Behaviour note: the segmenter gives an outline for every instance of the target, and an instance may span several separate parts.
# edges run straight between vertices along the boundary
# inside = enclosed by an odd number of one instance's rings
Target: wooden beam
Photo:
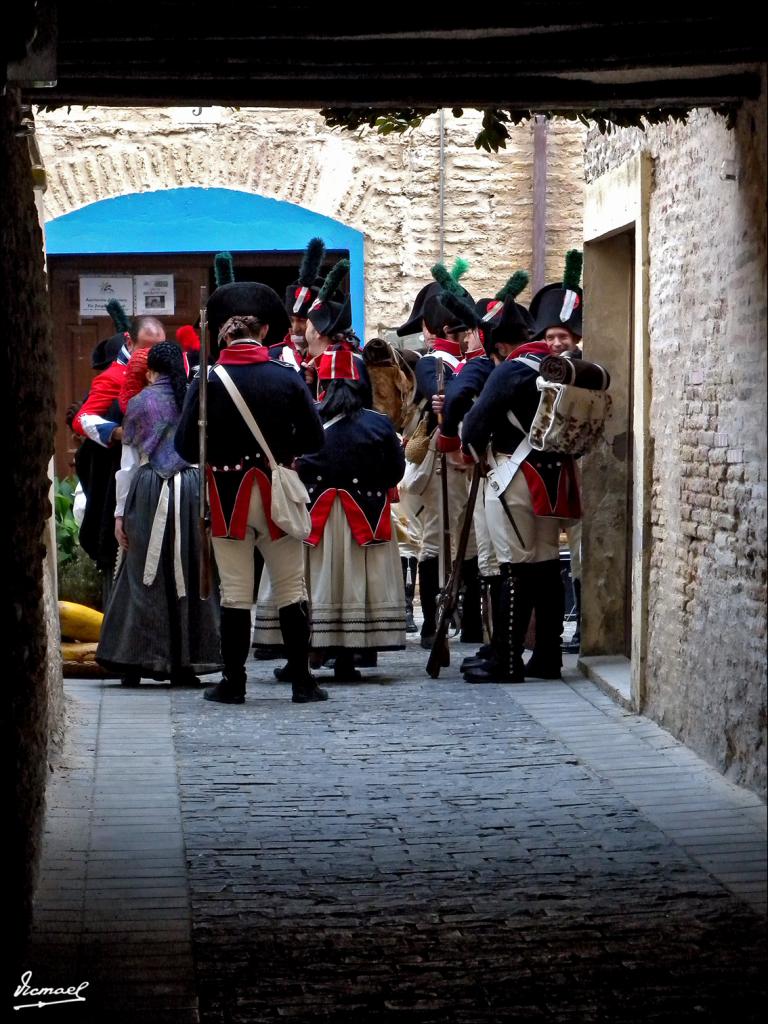
[[[27,91],[26,96],[34,103],[129,105],[240,105],[318,108],[325,106],[390,109],[400,107],[496,106],[516,110],[598,110],[721,105],[760,95],[760,75],[750,71],[729,75],[620,83],[568,78],[517,76],[508,69],[488,69],[487,76],[465,80],[447,71],[440,77],[409,76],[393,79],[348,73],[327,79],[295,77],[289,70],[279,78],[256,81],[243,74],[226,80],[219,78],[130,78],[116,65],[111,76],[97,79],[62,79],[51,89]]]

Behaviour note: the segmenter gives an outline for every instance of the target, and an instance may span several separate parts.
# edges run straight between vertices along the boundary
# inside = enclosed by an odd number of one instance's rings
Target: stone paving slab
[[[185,852],[181,827],[169,688],[153,687],[130,692],[113,683],[67,682],[69,731],[49,786],[41,877],[36,897],[34,928],[28,963],[36,985],[66,987],[88,980],[84,1003],[43,1008],[60,1022],[107,1022],[111,1024],[197,1024],[199,1017],[191,944],[191,923]]]
[[[765,808],[754,795],[734,787],[652,722],[627,712],[574,672],[564,682],[468,687],[455,671],[466,649],[454,648],[453,666],[434,683],[424,673],[425,654],[412,641],[407,652],[382,656],[379,670],[365,670],[366,684],[330,685],[332,700],[322,705],[293,706],[286,686],[271,681],[273,663],[251,663],[247,703],[240,707],[209,705],[195,692],[150,685],[129,692],[112,683],[68,682],[73,725],[49,790],[44,860],[30,963],[40,984],[92,981],[86,1004],[49,1009],[60,1021],[233,1024],[275,1021],[388,1022],[592,1021],[596,1022],[762,1020],[764,1004]]]

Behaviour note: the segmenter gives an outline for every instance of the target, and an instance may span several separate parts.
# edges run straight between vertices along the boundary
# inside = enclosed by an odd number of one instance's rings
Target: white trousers
[[[257,546],[264,560],[264,564],[270,580],[273,600],[278,609],[307,599],[304,575],[303,541],[287,536],[274,540],[270,536],[259,487],[254,484],[251,493],[245,539],[213,538],[212,543],[220,578],[221,606],[227,608],[250,609],[254,603],[254,568],[253,547]]]
[[[494,576],[499,574],[499,566],[487,521],[486,506],[486,494],[487,482],[486,478],[480,478],[473,518],[473,523],[477,546],[479,571],[481,576]]]
[[[420,517],[423,529],[419,557],[420,561],[436,556],[442,557],[443,546],[442,489],[442,477],[439,471],[440,460],[435,458],[435,469],[425,490],[420,497],[423,507]],[[452,559],[455,555],[467,505],[470,474],[455,468],[446,459],[448,506],[448,519],[451,535]],[[473,534],[471,533],[465,558],[469,559],[477,555],[477,545]]]
[[[530,492],[522,470],[518,470],[502,496],[514,523],[514,528],[500,501],[488,496],[485,507],[487,525],[499,563],[531,563],[559,559],[559,547],[560,519],[534,515]],[[495,458],[500,463],[510,456],[499,455]]]

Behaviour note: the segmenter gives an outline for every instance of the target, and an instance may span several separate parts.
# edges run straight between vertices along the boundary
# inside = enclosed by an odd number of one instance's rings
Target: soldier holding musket
[[[256,282],[229,283],[217,288],[207,304],[207,315],[212,337],[223,347],[207,379],[207,472],[214,553],[221,589],[221,641],[224,670],[222,681],[205,691],[206,700],[240,705],[245,699],[246,677],[245,665],[250,649],[254,577],[254,544],[261,551],[279,612],[279,622],[290,666],[294,703],[325,700],[328,694],[317,687],[308,670],[310,627],[304,578],[302,541],[283,533],[271,518],[271,471],[268,459],[217,371],[221,366],[235,386],[279,464],[289,466],[300,454],[317,452],[324,444],[323,428],[303,379],[294,370],[269,358],[268,343],[282,339],[289,323],[280,299],[270,287]],[[197,380],[191,385],[176,436],[176,449],[190,462],[198,458],[199,386]]]
[[[435,637],[438,595],[450,572],[452,559],[443,554],[444,524],[447,518],[451,534],[451,550],[455,552],[468,495],[468,475],[465,467],[446,461],[445,472],[447,509],[444,508],[443,474],[438,472],[439,454],[437,450],[437,416],[432,408],[432,400],[438,393],[438,369],[447,386],[466,352],[469,326],[439,300],[441,292],[450,291],[472,302],[468,292],[458,282],[467,267],[465,261],[457,261],[450,274],[441,263],[432,268],[434,280],[417,294],[410,317],[396,332],[402,337],[421,331],[427,343],[428,351],[415,365],[417,388],[414,400],[418,413],[418,425],[411,425],[410,432],[413,437],[417,429],[430,437],[429,448],[420,465],[420,474],[428,479],[415,490],[409,482],[409,467],[400,489],[402,506],[421,508],[420,519],[423,525],[418,567],[420,597],[424,619],[421,632],[421,645],[430,649]],[[475,560],[474,574],[469,566],[463,577],[476,582],[474,591],[465,597],[461,639],[466,642],[482,640],[479,593],[474,538],[469,538],[468,561]],[[441,580],[440,565],[443,561]]]
[[[494,367],[500,365],[515,348],[529,340],[533,332],[533,320],[526,308],[515,300],[528,284],[529,276],[525,271],[516,271],[493,298],[481,298],[471,310],[459,297],[444,293],[441,300],[475,329],[481,340],[481,354],[468,360],[451,379],[447,387],[443,410],[443,418],[437,443],[438,451],[449,452],[452,459],[461,459],[460,425],[485,386]],[[473,516],[478,553],[478,563],[486,604],[490,605],[491,633],[498,625],[501,585],[498,562],[488,528],[485,513],[487,479],[482,476]],[[491,657],[492,648],[486,643],[480,649],[476,658],[466,658],[462,664],[462,670],[468,669]]]

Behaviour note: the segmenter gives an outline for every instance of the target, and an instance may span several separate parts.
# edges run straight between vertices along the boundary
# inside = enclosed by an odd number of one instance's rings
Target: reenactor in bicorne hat
[[[86,496],[85,512],[80,531],[80,544],[96,563],[102,575],[105,602],[111,589],[118,545],[115,536],[115,475],[120,466],[122,447],[120,440],[123,412],[119,404],[120,392],[133,351],[165,340],[163,324],[154,317],[143,317],[132,324],[118,300],[109,300],[107,308],[116,330],[115,334],[99,343],[92,355],[92,368],[100,371],[91,384],[89,392],[71,420],[71,429],[84,439],[75,458],[76,469]]]
[[[406,469],[406,474],[400,489],[400,509],[410,516],[418,513],[422,528],[418,567],[420,601],[424,618],[421,633],[421,645],[430,649],[436,630],[437,603],[442,581],[446,580],[452,566],[445,564],[445,535],[446,519],[450,531],[451,561],[455,553],[468,495],[468,478],[465,467],[446,461],[448,509],[443,509],[442,483],[438,469],[437,436],[437,416],[432,407],[432,400],[439,392],[439,375],[447,385],[466,355],[468,337],[472,329],[461,316],[447,308],[440,299],[441,292],[451,292],[472,303],[471,297],[459,281],[468,268],[466,261],[457,259],[451,272],[440,262],[432,268],[433,281],[418,292],[409,319],[396,330],[401,338],[422,331],[428,350],[416,363],[414,369],[417,385],[414,403],[416,412],[408,427],[410,438],[419,438],[427,447],[426,454],[421,454],[417,473],[412,472],[413,462]],[[474,542],[471,537],[467,555],[466,578],[470,585],[464,601],[461,639],[465,642],[482,642],[479,583]]]
[[[492,658],[464,672],[469,682],[521,682],[526,678],[560,678],[562,663],[560,643],[563,629],[564,599],[559,552],[560,519],[580,519],[581,510],[573,456],[531,450],[527,435],[540,401],[536,384],[541,360],[551,352],[544,338],[552,323],[570,330],[581,325],[582,296],[579,284],[582,254],[572,251],[568,254],[563,282],[548,286],[535,296],[530,308],[537,339],[520,345],[493,371],[476,402],[465,416],[462,428],[462,449],[477,459],[487,459],[495,474],[485,493],[486,518],[501,572],[498,624],[492,639]],[[524,644],[532,610],[536,613],[535,649],[528,663],[523,663]]]
[[[329,271],[307,313],[306,339],[307,343],[307,353],[304,366],[304,375],[313,396],[320,400],[323,388],[318,376],[318,369],[321,358],[326,351],[344,351],[352,353],[363,385],[365,407],[371,407],[371,393],[369,376],[360,352],[360,343],[352,328],[352,308],[350,295],[342,293],[340,286],[349,272],[350,264],[348,259],[340,259]]]
[[[448,382],[443,405],[443,416],[437,443],[437,450],[450,453],[449,458],[457,460],[468,458],[461,453],[460,429],[462,421],[482,391],[494,368],[505,360],[510,353],[521,344],[529,340],[533,332],[533,321],[526,307],[516,301],[530,279],[526,271],[515,272],[494,297],[478,299],[473,310],[459,297],[443,292],[442,301],[475,328],[472,333],[480,339],[480,353],[468,360]],[[473,522],[478,552],[478,566],[485,602],[490,611],[491,633],[498,625],[501,579],[498,563],[485,516],[485,495],[487,480],[482,477],[473,513]],[[490,658],[492,651],[490,645],[484,643],[475,658],[466,658],[462,664],[462,671]],[[468,354],[474,350],[471,340]]]
[[[290,665],[294,703],[324,700],[328,694],[318,688],[308,670],[310,623],[304,579],[302,541],[283,533],[271,518],[271,469],[267,457],[215,369],[224,368],[261,431],[278,464],[289,466],[301,454],[318,451],[324,443],[323,429],[307,387],[297,372],[269,357],[268,343],[282,340],[288,328],[288,317],[278,294],[261,282],[231,282],[220,285],[207,302],[208,321],[220,351],[217,364],[208,373],[207,477],[209,488],[213,550],[220,580],[223,677],[217,685],[204,691],[207,700],[236,704],[244,702],[246,683],[245,665],[251,647],[251,612],[254,589],[254,544],[262,554],[278,609],[280,629]],[[176,435],[176,450],[190,462],[198,459],[199,396],[197,379],[190,388]]]
[[[581,254],[575,250],[569,254],[570,269],[566,271],[570,283],[560,282],[546,286],[539,291],[531,302],[531,311],[535,316],[535,338],[546,341],[551,355],[567,355],[571,358],[581,358],[580,344],[582,337],[583,294],[578,284],[581,272]],[[563,649],[578,652],[580,645],[581,594],[581,519],[566,524],[566,532],[570,554],[570,566],[574,600],[575,631],[570,641]]]
[[[285,296],[285,308],[290,321],[290,329],[280,343],[270,347],[270,357],[286,363],[298,371],[302,369],[307,357],[306,333],[309,310],[316,299],[323,282],[320,270],[325,254],[325,245],[322,239],[316,237],[310,240],[304,254],[297,279],[286,287]]]

